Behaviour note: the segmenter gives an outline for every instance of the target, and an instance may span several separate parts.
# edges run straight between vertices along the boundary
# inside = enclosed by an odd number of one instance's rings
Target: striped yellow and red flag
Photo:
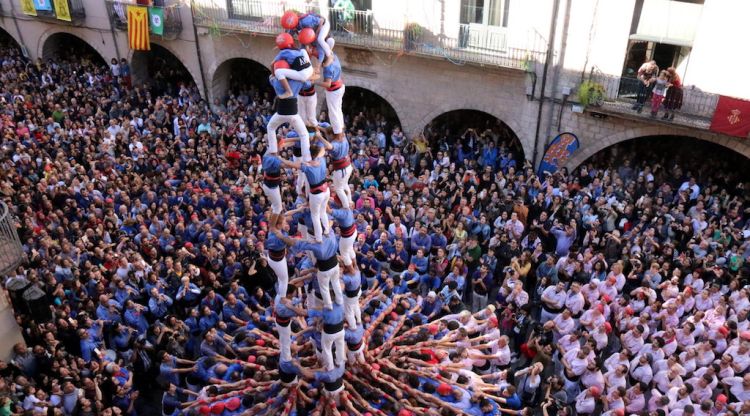
[[[150,50],[148,8],[141,6],[128,6],[127,10],[128,22],[128,27],[129,45],[132,50]]]

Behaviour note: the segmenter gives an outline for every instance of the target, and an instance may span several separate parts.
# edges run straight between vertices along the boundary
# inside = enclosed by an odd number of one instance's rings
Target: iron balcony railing
[[[3,201],[0,201],[0,276],[4,276],[10,273],[20,264],[24,261],[25,257],[20,239],[17,233],[15,217],[13,216],[8,207]]]
[[[84,4],[84,0],[67,0],[67,6],[73,23],[79,23],[85,19],[86,15]],[[50,2],[51,10],[37,10],[37,17],[47,19],[53,19],[57,21],[63,21],[58,19],[57,18],[58,12],[55,8],[54,2]]]
[[[543,62],[546,52],[546,41],[535,33],[529,36],[530,42],[510,35],[506,28],[481,24],[461,24],[444,22],[445,33],[435,34],[420,26],[408,23],[408,19],[395,13],[376,15],[371,11],[329,8],[326,15],[331,24],[331,33],[339,44],[384,51],[406,52],[457,61],[516,68],[528,69],[530,60]],[[276,35],[281,31],[280,18],[286,10],[320,13],[320,10],[300,1],[238,0],[194,0],[195,24],[217,31],[221,30]]]
[[[606,110],[648,118],[650,117],[651,97],[647,97],[644,103],[642,112],[638,112],[632,108],[636,103],[640,87],[641,81],[632,77],[623,77],[604,74],[595,67],[590,71],[589,80],[601,87],[603,101],[600,107]],[[709,127],[717,106],[719,95],[703,91],[694,86],[686,85],[682,87],[683,91],[682,106],[675,112],[675,116],[671,123],[706,129]],[[659,118],[663,115],[663,106],[659,111]]]
[[[180,10],[180,3],[175,2],[174,4],[168,4],[163,7],[164,25],[163,37],[169,39],[174,39],[181,33],[183,28]],[[128,5],[135,5],[135,3],[123,0],[105,0],[108,15],[112,24],[115,29],[124,31],[128,30],[127,11]]]

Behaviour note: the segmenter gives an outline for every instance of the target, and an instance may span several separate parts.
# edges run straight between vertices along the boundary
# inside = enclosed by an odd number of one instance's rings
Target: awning
[[[630,36],[630,40],[648,41],[688,47],[692,46],[704,5],[670,0],[645,0],[636,33]]]

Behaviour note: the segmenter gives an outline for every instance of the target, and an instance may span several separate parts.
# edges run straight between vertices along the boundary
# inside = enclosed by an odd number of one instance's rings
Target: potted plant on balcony
[[[416,23],[408,23],[405,28],[405,37],[404,35],[405,43],[405,49],[412,50],[416,48],[418,44],[422,42],[422,37],[424,32],[424,28],[420,25]]]
[[[588,80],[581,83],[579,87],[578,94],[579,101],[581,105],[599,107],[603,104],[605,95],[605,89],[603,85],[597,82]]]

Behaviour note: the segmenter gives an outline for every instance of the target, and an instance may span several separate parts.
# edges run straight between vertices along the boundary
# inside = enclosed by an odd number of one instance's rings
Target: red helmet
[[[282,59],[281,60],[275,61],[272,66],[274,71],[277,69],[286,69],[290,68],[290,66],[288,62]]]
[[[299,22],[299,18],[298,14],[294,11],[289,10],[284,13],[281,18],[281,26],[288,30],[296,28]]]
[[[221,414],[225,409],[225,404],[222,402],[218,402],[211,406],[211,412],[214,414]]]
[[[275,40],[276,46],[280,49],[289,49],[294,47],[294,40],[292,36],[288,33],[280,33]]]
[[[306,45],[313,43],[316,39],[316,35],[315,31],[311,28],[304,28],[299,32],[298,37],[299,40],[301,44]]]

